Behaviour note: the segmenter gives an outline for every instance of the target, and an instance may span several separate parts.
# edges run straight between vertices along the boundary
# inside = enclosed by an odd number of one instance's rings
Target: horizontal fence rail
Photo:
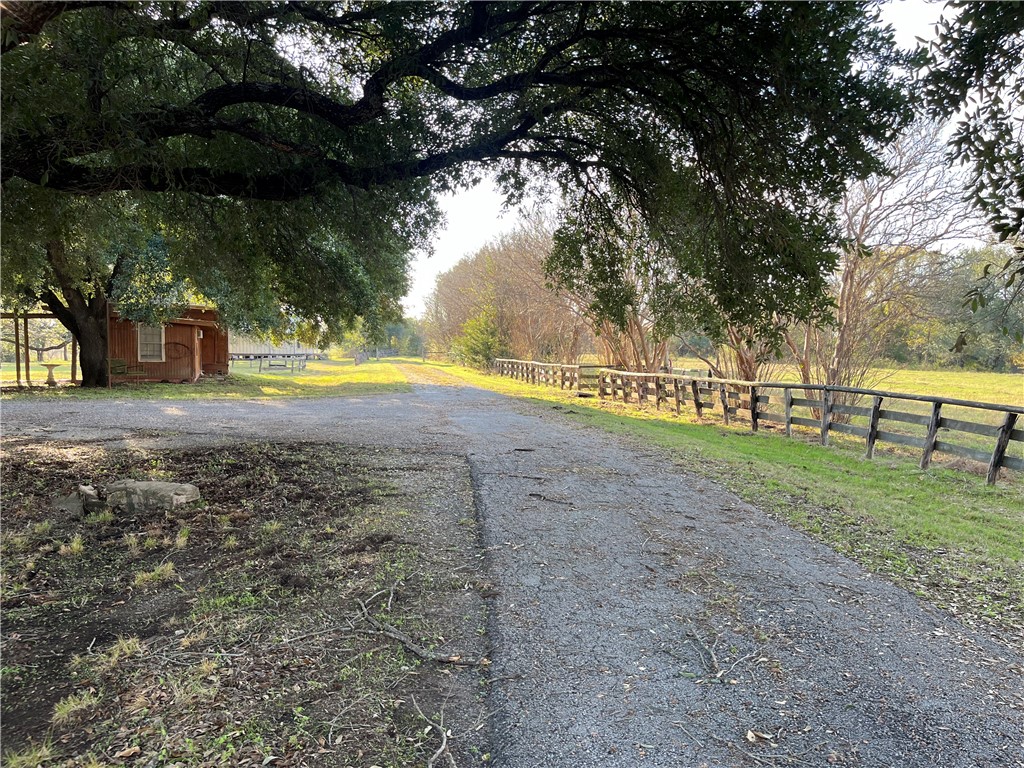
[[[726,426],[742,417],[756,433],[762,423],[775,423],[791,437],[795,426],[817,430],[821,444],[827,445],[832,432],[864,439],[867,458],[873,458],[878,442],[887,442],[920,450],[920,468],[928,469],[936,452],[987,464],[987,484],[994,484],[1002,467],[1024,472],[1024,458],[1007,454],[1011,443],[1024,443],[1024,407],[848,387],[782,382],[757,382],[676,374],[635,372],[592,366],[571,366],[533,361],[495,360],[495,370],[501,375],[536,384],[566,387],[566,376],[572,389],[579,389],[583,367],[587,384],[594,383],[599,397],[639,406],[672,407],[678,415],[684,406],[694,409],[697,416],[718,415]],[[868,405],[853,405],[842,400],[863,399]],[[961,418],[954,418],[947,412],[954,407]],[[915,405],[924,412],[912,412]]]
[[[494,363],[494,367],[498,374],[504,376],[534,384],[557,386],[561,389],[580,390],[580,366],[554,363],[508,359],[496,359]]]

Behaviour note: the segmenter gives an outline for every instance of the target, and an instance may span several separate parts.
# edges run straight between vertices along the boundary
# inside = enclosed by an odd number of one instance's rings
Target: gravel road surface
[[[256,401],[95,401],[21,400],[4,403],[1,416],[4,442],[31,440],[101,441],[111,446],[177,447],[248,439],[329,440],[370,450],[376,444],[398,445],[408,450],[459,452],[468,458],[490,583],[491,692],[493,764],[508,767],[841,765],[944,768],[1024,766],[1024,659],[721,490],[674,467],[664,455],[565,419],[555,408],[530,406],[471,387],[417,385],[413,394],[363,398]]]

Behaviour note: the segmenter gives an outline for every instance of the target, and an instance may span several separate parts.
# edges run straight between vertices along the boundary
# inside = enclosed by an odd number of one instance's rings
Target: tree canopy
[[[831,265],[836,239],[827,211],[847,179],[876,169],[872,147],[887,142],[907,116],[900,55],[866,3],[347,3],[297,2],[6,3],[3,19],[3,165],[5,245],[22,253],[27,284],[56,269],[45,245],[61,239],[68,254],[85,238],[80,222],[116,208],[121,221],[143,215],[168,238],[178,269],[204,291],[233,297],[239,307],[267,293],[300,315],[337,320],[380,310],[402,294],[406,253],[424,242],[439,218],[432,201],[438,193],[471,184],[489,170],[513,201],[536,180],[633,208],[665,243],[698,233],[680,274],[700,277],[718,307],[749,322],[774,311],[804,316],[820,309],[821,267]],[[76,209],[75,217],[49,214]]]
[[[936,115],[946,118],[960,114],[951,145],[954,155],[972,168],[973,176],[970,194],[977,207],[986,214],[993,229],[1003,239],[1020,236],[1024,230],[1024,8],[1019,2],[1001,3],[950,2],[937,30],[925,83],[930,106]]]

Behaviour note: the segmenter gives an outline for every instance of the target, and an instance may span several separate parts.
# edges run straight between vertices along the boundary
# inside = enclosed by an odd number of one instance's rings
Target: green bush
[[[507,344],[503,338],[497,323],[496,313],[491,309],[487,309],[463,324],[461,335],[452,344],[452,356],[461,364],[482,369],[490,365],[493,359],[507,355]]]

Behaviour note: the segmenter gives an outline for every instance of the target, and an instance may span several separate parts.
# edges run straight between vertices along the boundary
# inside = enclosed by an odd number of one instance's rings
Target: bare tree
[[[590,331],[572,299],[550,287],[544,272],[544,264],[551,249],[552,226],[542,215],[530,215],[514,231],[496,239],[439,277],[433,292],[427,301],[426,321],[429,340],[435,351],[449,351],[468,321],[486,311],[493,314],[503,338],[512,354],[518,358],[573,361],[592,344]]]
[[[725,335],[716,346],[713,358],[693,344],[683,340],[682,345],[692,355],[706,364],[712,376],[721,378],[748,381],[771,380],[779,363],[776,345],[770,341],[759,337],[752,329],[730,325],[725,328]]]
[[[870,383],[871,371],[885,345],[888,331],[916,311],[918,300],[933,288],[946,263],[941,251],[957,247],[957,241],[976,237],[982,226],[963,198],[964,178],[960,171],[950,168],[945,158],[946,146],[939,123],[918,122],[886,150],[884,157],[889,172],[851,183],[838,209],[838,219],[848,244],[841,253],[839,264],[831,282],[836,306],[835,323],[828,327],[803,325],[790,329],[784,337],[803,382],[854,387]]]

